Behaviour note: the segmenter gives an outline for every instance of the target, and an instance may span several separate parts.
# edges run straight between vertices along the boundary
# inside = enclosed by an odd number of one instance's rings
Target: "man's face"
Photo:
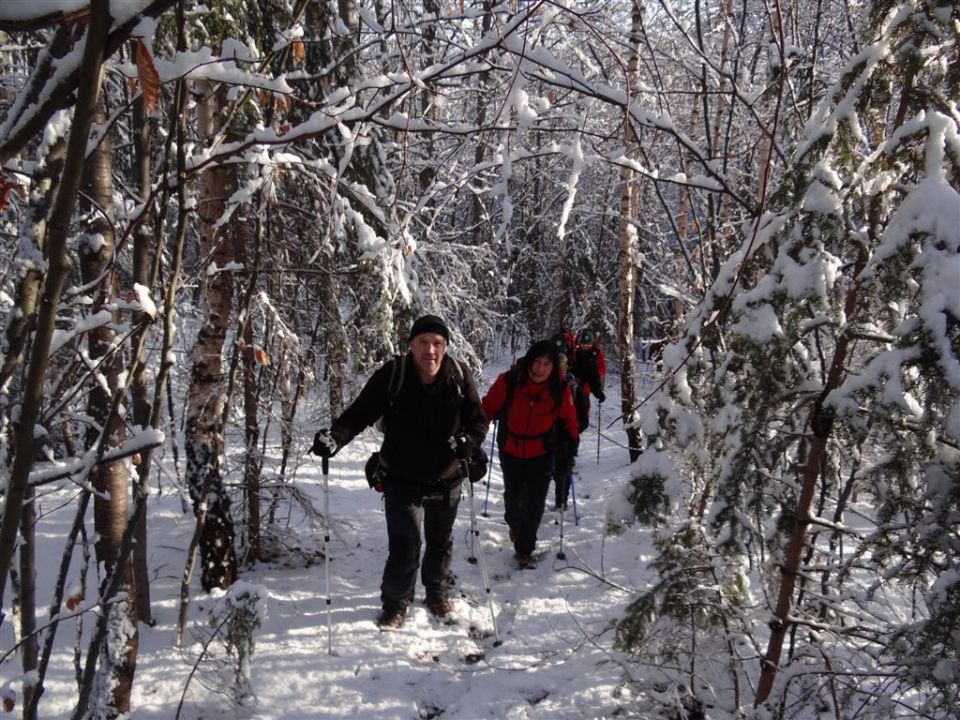
[[[442,335],[435,333],[421,333],[413,338],[410,342],[410,347],[415,365],[420,375],[422,380],[428,381],[435,378],[440,369],[447,345],[446,341]]]
[[[529,372],[531,379],[536,383],[542,383],[549,379],[554,367],[552,359],[547,354],[536,358],[531,365]]]

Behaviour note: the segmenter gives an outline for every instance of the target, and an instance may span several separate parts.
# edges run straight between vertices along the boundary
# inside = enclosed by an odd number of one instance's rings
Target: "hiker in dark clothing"
[[[581,391],[576,400],[578,415],[581,425],[581,432],[589,425],[590,405],[590,394],[594,395],[601,404],[605,401],[604,383],[606,371],[605,357],[602,349],[594,341],[593,333],[587,329],[580,333],[578,341],[572,350],[570,362],[570,369],[579,381]]]
[[[566,432],[574,442],[578,436],[577,419],[570,388],[558,373],[558,360],[554,345],[548,340],[536,342],[521,360],[495,380],[483,400],[483,409],[488,419],[499,418],[497,439],[504,482],[505,517],[520,568],[534,565],[533,556],[553,469],[555,438],[556,432]]]
[[[593,337],[591,331],[582,331],[581,339],[589,340],[589,345],[579,345],[568,331],[562,329],[551,337],[551,341],[558,354],[566,357],[566,373],[568,380],[573,380],[571,385],[578,419],[579,433],[583,433],[589,425],[590,403],[589,394],[596,396],[600,402],[604,402],[605,396],[603,388],[605,372],[605,361],[602,349],[593,343]]]
[[[576,457],[578,453],[580,441],[579,437],[573,438],[559,426],[556,431],[553,470],[553,477],[555,489],[555,510],[567,510],[570,484]],[[568,383],[576,408],[578,395],[582,392],[579,382],[568,367],[567,355],[561,352],[558,356],[559,375]],[[582,432],[586,425],[578,418],[578,432]],[[562,420],[557,422],[562,426]]]
[[[427,314],[414,323],[409,336],[409,352],[384,364],[370,378],[355,401],[328,428],[317,432],[312,452],[328,457],[382,417],[384,436],[380,458],[389,548],[381,585],[382,612],[377,621],[381,628],[400,628],[414,597],[421,546],[421,523],[426,546],[421,567],[421,579],[425,588],[427,608],[439,618],[453,611],[448,597],[454,583],[450,568],[452,556],[452,530],[458,507],[464,466],[487,461],[481,447],[489,425],[484,416],[476,386],[468,368],[446,354],[449,330],[441,318]]]

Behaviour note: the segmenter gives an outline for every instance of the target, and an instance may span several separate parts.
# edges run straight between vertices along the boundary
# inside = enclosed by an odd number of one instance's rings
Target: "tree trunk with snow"
[[[102,61],[110,24],[109,3],[105,0],[92,0],[77,89],[77,99],[61,178],[51,212],[45,242],[47,265],[36,321],[36,329],[30,352],[30,360],[23,388],[20,418],[13,432],[14,459],[6,491],[4,510],[0,530],[0,607],[2,603],[19,527],[29,474],[35,460],[38,441],[36,426],[43,406],[44,384],[61,295],[71,267],[67,244],[70,226],[82,175],[88,135],[100,88]]]
[[[255,221],[248,217],[242,225],[238,223],[234,237],[234,254],[242,268],[240,275],[245,285],[238,313],[240,322],[237,330],[238,342],[232,359],[227,404],[224,410],[224,425],[229,414],[236,377],[236,364],[239,363],[243,393],[244,435],[244,492],[246,500],[247,555],[245,560],[255,562],[261,560],[261,517],[260,504],[262,459],[259,443],[261,433],[259,421],[260,380],[262,375],[257,369],[267,361],[266,351],[256,345],[252,313],[254,309],[265,229],[263,219],[264,205],[262,198],[258,203],[258,213]],[[250,224],[256,222],[253,234],[248,231]]]
[[[230,241],[231,223],[216,226],[225,209],[225,200],[235,186],[235,170],[227,167],[213,167],[202,172],[203,194],[198,209],[200,220],[200,257],[209,258],[209,271],[204,275],[203,288],[206,304],[206,319],[197,337],[187,400],[185,437],[186,477],[197,517],[203,525],[200,538],[201,584],[205,590],[229,587],[237,578],[233,520],[230,511],[230,499],[223,481],[221,469],[224,447],[224,428],[222,422],[225,393],[223,354],[233,306],[233,272],[225,269],[233,259],[233,249]],[[217,127],[216,117],[222,106],[225,90],[215,92],[208,89],[198,108],[202,135],[212,137]]]
[[[133,102],[134,177],[140,201],[147,202],[151,191],[151,147],[150,124],[142,96]],[[152,622],[148,560],[148,543],[147,512],[139,513],[133,557],[133,567],[137,596],[137,611],[140,621],[148,624]],[[154,289],[151,274],[151,266],[156,244],[152,226],[152,213],[148,213],[135,233],[133,241],[133,281],[147,288]],[[131,395],[134,423],[139,428],[150,428],[152,410],[145,355],[141,347],[141,362],[136,365],[131,384]],[[149,333],[149,326],[142,312],[137,319],[143,324],[137,333]],[[135,502],[140,501],[146,504],[147,499],[138,497],[140,483],[134,483],[133,488]],[[134,342],[134,348],[140,347],[139,343]]]
[[[618,233],[619,249],[618,290],[619,294],[617,340],[621,369],[621,409],[626,427],[630,461],[637,460],[641,451],[641,435],[639,429],[632,425],[635,415],[634,408],[637,404],[636,365],[634,350],[634,302],[637,283],[637,264],[638,240],[635,222],[638,204],[639,186],[636,172],[625,166],[620,173],[619,222]],[[632,23],[633,35],[629,51],[627,76],[630,87],[636,87],[639,73],[639,36],[642,30],[643,10],[639,0],[635,0],[632,11]],[[625,154],[627,158],[635,158],[638,150],[638,140],[628,107],[624,120],[624,136]]]
[[[113,204],[112,149],[108,134],[89,156],[85,173],[85,194],[91,201],[87,209],[91,216],[84,242],[79,247],[81,276],[85,285],[89,285],[93,293],[90,315],[107,312],[107,306],[118,298],[113,225],[114,208]],[[122,586],[126,599],[113,602],[111,598],[100,598],[105,604],[104,611],[110,614],[110,631],[103,646],[100,669],[103,686],[110,693],[108,717],[112,717],[129,712],[131,692],[136,665],[138,643],[137,618],[132,565],[128,562],[124,566]],[[111,411],[113,395],[117,392],[120,375],[123,369],[123,356],[118,350],[118,337],[114,328],[121,321],[114,311],[112,320],[90,330],[87,337],[89,361],[97,368],[98,379],[90,391],[87,410],[93,422],[86,432],[86,446],[91,449],[103,433],[102,445],[107,449],[121,444],[125,435],[124,427]],[[94,490],[94,525],[96,533],[95,547],[98,561],[109,575],[118,561],[128,515],[130,479],[123,460],[99,463],[91,472],[90,479]],[[95,115],[95,122],[106,126],[108,115],[102,102]]]
[[[21,542],[19,548],[19,590],[20,636],[22,640],[21,664],[24,674],[36,671],[38,666],[39,652],[38,638],[35,634],[36,628],[36,611],[37,607],[36,590],[37,569],[36,564],[36,526],[37,518],[35,489],[28,486],[21,521]],[[36,714],[28,711],[36,688],[31,684],[25,683],[23,700],[24,720],[35,720]]]

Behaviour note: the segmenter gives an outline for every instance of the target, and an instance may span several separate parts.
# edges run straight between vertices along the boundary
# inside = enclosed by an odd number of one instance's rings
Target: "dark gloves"
[[[330,430],[325,428],[316,433],[311,452],[315,455],[328,458],[336,454],[340,447],[338,443],[331,434]]]
[[[459,433],[450,438],[449,443],[455,457],[462,461],[472,461],[477,445],[473,438],[465,433]]]
[[[602,403],[604,402],[606,397],[604,392],[602,388],[598,388],[593,391],[599,402]]]
[[[488,459],[486,453],[481,448],[477,447],[475,452],[468,466],[468,479],[471,484],[483,479],[487,476],[488,468]]]

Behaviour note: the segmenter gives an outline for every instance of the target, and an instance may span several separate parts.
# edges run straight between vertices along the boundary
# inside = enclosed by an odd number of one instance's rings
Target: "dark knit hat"
[[[449,329],[443,320],[439,317],[435,315],[424,315],[415,321],[412,327],[407,341],[411,341],[418,335],[426,333],[435,333],[441,335],[449,344]]]
[[[565,334],[561,331],[554,334],[550,339],[554,345],[557,353],[562,354],[569,355],[570,348],[569,347],[569,343]]]

